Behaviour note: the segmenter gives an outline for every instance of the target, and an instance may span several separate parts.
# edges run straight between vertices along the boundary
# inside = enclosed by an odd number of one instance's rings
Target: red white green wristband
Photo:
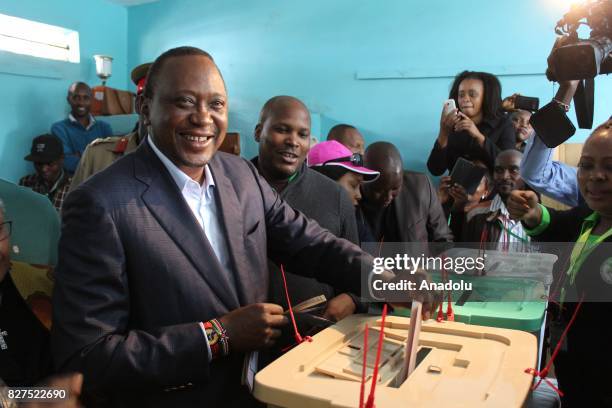
[[[225,356],[229,354],[229,338],[225,329],[218,319],[212,319],[203,323],[204,330],[206,335],[213,359]]]

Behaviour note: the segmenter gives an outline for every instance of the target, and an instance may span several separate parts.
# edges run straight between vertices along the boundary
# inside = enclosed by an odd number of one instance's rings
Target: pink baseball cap
[[[321,142],[312,147],[308,153],[307,162],[309,167],[328,166],[340,166],[345,168],[350,171],[364,175],[364,181],[373,181],[379,176],[379,172],[367,168],[363,166],[363,159],[362,155],[358,153],[354,153],[345,146],[334,140]]]

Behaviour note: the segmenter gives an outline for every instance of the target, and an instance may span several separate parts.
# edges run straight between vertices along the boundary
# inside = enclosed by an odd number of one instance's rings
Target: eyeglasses
[[[12,230],[12,221],[7,221],[0,224],[0,241],[6,240],[10,237]]]
[[[324,165],[331,163],[349,162],[353,165],[363,167],[363,156],[359,153],[354,153],[350,156],[348,156],[332,159],[327,161],[322,164]]]

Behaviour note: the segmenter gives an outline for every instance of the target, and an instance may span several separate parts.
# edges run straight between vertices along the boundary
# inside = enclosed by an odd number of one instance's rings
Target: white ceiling
[[[155,2],[160,0],[107,0],[107,1],[118,4],[126,6],[132,6],[146,3],[150,3]]]

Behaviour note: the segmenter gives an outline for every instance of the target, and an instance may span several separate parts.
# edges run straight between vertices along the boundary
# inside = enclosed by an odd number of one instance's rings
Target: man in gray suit
[[[150,137],[133,152],[92,177],[69,194],[64,206],[60,256],[56,272],[52,341],[55,363],[60,370],[74,370],[84,373],[84,390],[91,398],[92,405],[135,406],[248,406],[256,403],[240,382],[245,352],[267,348],[274,343],[287,319],[280,306],[266,303],[268,284],[268,257],[302,274],[318,271],[314,277],[341,290],[360,293],[360,271],[370,271],[372,259],[353,244],[337,238],[287,205],[265,182],[251,163],[238,157],[217,152],[226,134],[228,105],[225,84],[211,56],[197,48],[183,47],[166,51],[151,66],[142,109]]]
[[[393,242],[451,242],[453,238],[435,189],[425,174],[421,173],[403,170],[403,164],[400,153],[394,145],[388,142],[377,142],[372,144],[366,149],[364,159],[366,167],[380,172],[380,177],[373,182],[362,185],[362,191],[363,195],[360,206],[376,241]]]

